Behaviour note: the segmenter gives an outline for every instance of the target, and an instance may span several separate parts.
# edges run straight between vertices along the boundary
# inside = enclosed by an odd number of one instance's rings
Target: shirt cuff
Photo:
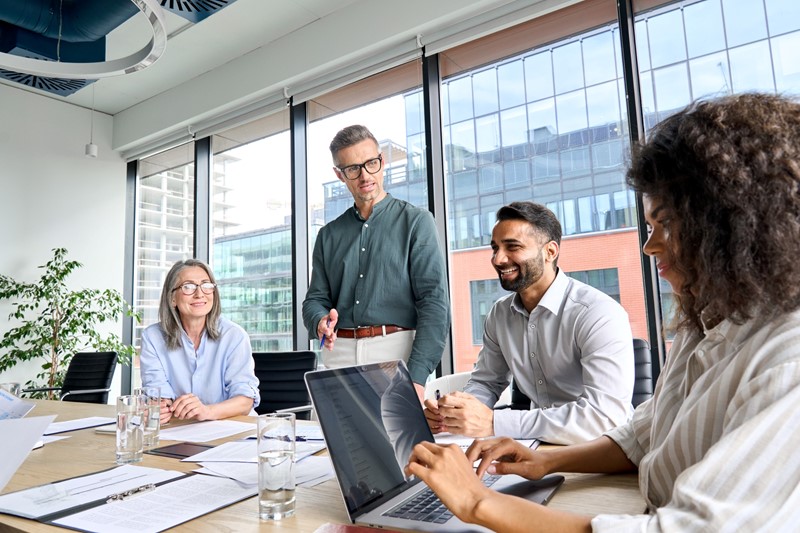
[[[638,444],[632,423],[629,423],[619,426],[603,434],[612,439],[622,450],[625,454],[634,464],[639,465],[645,453]]]
[[[499,409],[494,411],[493,422],[494,436],[529,439],[538,437],[530,434],[538,417],[538,412],[534,410]],[[525,419],[523,424],[523,418]]]

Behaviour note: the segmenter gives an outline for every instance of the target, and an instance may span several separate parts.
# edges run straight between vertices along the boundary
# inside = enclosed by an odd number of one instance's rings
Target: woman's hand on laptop
[[[421,442],[414,447],[405,470],[406,475],[416,476],[426,483],[455,515],[465,522],[475,522],[475,513],[477,505],[485,500],[493,498],[496,493],[484,485],[473,469],[472,464],[457,444],[443,445],[427,442]]]

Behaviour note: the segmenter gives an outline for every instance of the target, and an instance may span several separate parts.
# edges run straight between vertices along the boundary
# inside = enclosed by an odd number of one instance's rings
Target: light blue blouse
[[[253,397],[255,407],[260,403],[259,383],[254,371],[254,365],[249,337],[241,327],[227,319],[220,317],[219,321],[220,337],[212,341],[204,331],[198,350],[194,350],[193,343],[186,333],[182,331],[181,348],[169,350],[159,322],[148,327],[142,333],[140,361],[141,376],[143,386],[152,386],[160,388],[162,398],[175,398],[188,393],[194,394],[205,404],[215,404],[236,396]]]

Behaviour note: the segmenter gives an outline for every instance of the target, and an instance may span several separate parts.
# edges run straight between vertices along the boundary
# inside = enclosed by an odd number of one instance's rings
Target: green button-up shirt
[[[438,241],[433,216],[427,211],[388,195],[375,205],[369,219],[365,220],[354,206],[321,229],[314,248],[311,281],[303,307],[303,319],[312,339],[316,338],[318,322],[333,308],[339,312],[338,328],[391,324],[417,330],[407,366],[414,382],[423,384],[441,359],[450,323],[449,305],[443,253]]]

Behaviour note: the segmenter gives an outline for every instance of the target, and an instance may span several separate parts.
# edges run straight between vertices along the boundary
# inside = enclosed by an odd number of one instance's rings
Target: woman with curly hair
[[[670,283],[679,300],[678,331],[652,399],[638,406],[631,421],[586,444],[534,451],[507,439],[475,441],[465,455],[456,448],[424,443],[416,446],[406,470],[427,482],[460,518],[500,531],[717,531],[796,530],[800,518],[800,326],[800,105],[781,96],[748,94],[697,103],[657,125],[647,142],[634,151],[627,183],[642,195],[649,236],[642,250],[655,259],[659,274]],[[519,474],[533,480],[552,472],[616,473],[637,470],[648,514],[586,517],[560,512],[486,489],[477,478],[485,473]],[[476,477],[470,464],[480,459]]]

